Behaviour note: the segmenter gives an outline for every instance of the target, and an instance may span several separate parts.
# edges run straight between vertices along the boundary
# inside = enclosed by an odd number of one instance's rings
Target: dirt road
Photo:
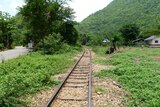
[[[26,48],[21,46],[17,46],[16,48],[11,50],[0,52],[0,64],[3,60],[4,61],[15,58],[19,57],[19,56],[29,52],[30,51]]]

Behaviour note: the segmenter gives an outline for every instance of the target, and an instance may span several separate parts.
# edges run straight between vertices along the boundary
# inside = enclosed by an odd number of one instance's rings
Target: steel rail
[[[92,66],[91,61],[92,63],[91,58],[91,51],[89,51],[90,53],[90,70],[89,75],[89,79],[88,83],[89,81],[88,86],[88,107],[92,107]]]
[[[58,94],[62,88],[68,78],[69,77],[76,66],[82,58],[84,56],[85,50],[79,59],[74,65],[71,70],[63,81],[60,85],[58,89],[56,91],[51,97],[49,101],[45,107],[50,107],[53,102],[56,98]]]

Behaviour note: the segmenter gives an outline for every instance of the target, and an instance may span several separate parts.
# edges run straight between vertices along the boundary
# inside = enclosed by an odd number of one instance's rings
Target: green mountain
[[[92,35],[108,35],[117,34],[119,30],[123,25],[130,24],[137,24],[138,27],[140,27],[140,31],[141,29],[143,35],[157,34],[159,33],[160,35],[160,26],[158,29],[158,25],[160,25],[160,0],[113,0],[108,6],[101,10],[91,15],[82,21],[77,27],[77,29],[81,32]]]

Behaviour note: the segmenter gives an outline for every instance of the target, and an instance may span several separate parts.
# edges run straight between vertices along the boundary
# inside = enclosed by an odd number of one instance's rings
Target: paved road
[[[24,47],[20,46],[15,47],[17,48],[11,50],[0,52],[0,62],[1,64],[2,60],[6,61],[7,60],[19,57],[19,56],[24,54],[27,53],[28,53],[28,49]]]

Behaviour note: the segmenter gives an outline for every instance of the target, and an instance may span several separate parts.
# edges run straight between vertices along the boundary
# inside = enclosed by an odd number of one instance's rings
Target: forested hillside
[[[87,18],[82,21],[77,27],[81,32],[92,35],[109,35],[109,36],[116,32],[116,35],[118,31],[123,25],[130,24],[136,24],[140,27],[141,33],[145,36],[147,36],[151,34],[160,34],[158,25],[160,25],[160,11],[159,13],[160,7],[160,0],[113,0],[113,2],[103,9],[91,15]]]

